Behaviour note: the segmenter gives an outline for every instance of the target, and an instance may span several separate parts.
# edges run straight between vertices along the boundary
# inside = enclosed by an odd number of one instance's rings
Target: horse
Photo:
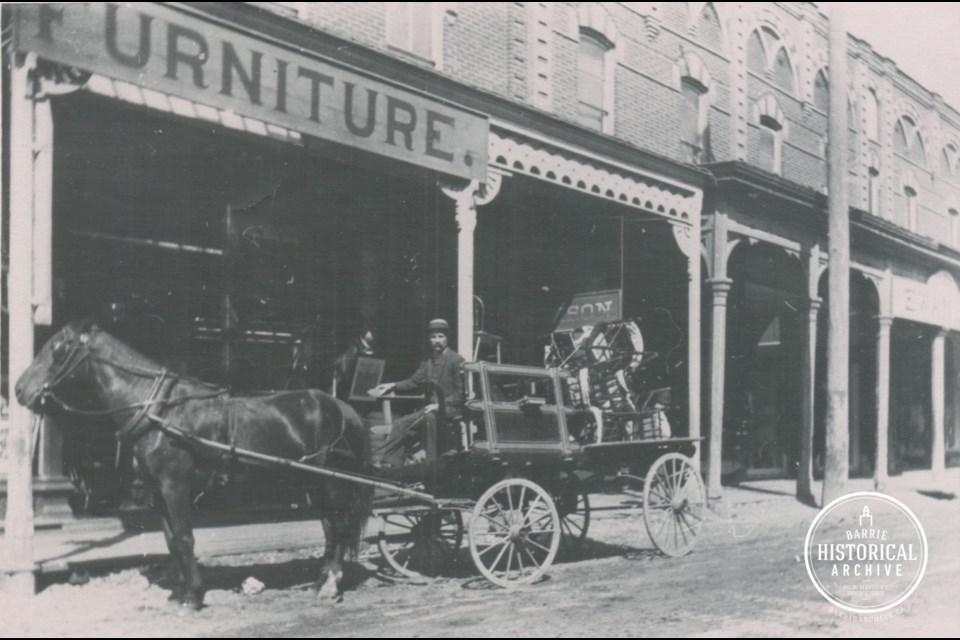
[[[14,386],[18,402],[35,412],[64,410],[68,412],[110,414],[118,426],[117,437],[132,448],[135,465],[146,486],[153,491],[170,555],[174,588],[169,599],[196,610],[203,607],[204,588],[195,556],[191,517],[193,486],[208,472],[215,455],[189,439],[179,438],[158,427],[161,422],[189,434],[265,454],[356,473],[369,473],[372,469],[369,434],[361,418],[350,406],[319,390],[299,390],[256,395],[233,395],[226,389],[168,371],[86,319],[70,323],[49,339]],[[317,597],[342,598],[343,561],[347,554],[356,555],[371,508],[372,489],[347,480],[317,476],[306,487],[319,505],[325,537],[324,566],[326,575]],[[99,406],[96,411],[80,410],[66,401],[82,390],[85,383]]]

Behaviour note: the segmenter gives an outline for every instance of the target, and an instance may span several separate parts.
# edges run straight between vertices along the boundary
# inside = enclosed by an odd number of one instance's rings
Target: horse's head
[[[44,398],[57,387],[73,380],[85,371],[88,359],[91,332],[98,330],[90,321],[77,321],[67,325],[48,340],[16,383],[15,392],[17,399],[21,404],[36,411]]]

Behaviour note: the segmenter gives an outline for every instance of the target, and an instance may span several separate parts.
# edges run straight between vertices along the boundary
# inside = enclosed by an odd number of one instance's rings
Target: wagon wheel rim
[[[586,539],[590,523],[590,504],[588,495],[583,491],[578,482],[572,478],[555,497],[555,503],[560,517],[561,533],[561,553],[575,553],[581,549]]]
[[[461,513],[457,510],[425,510],[419,511],[386,513],[381,516],[381,528],[378,539],[378,547],[382,556],[391,569],[402,576],[414,579],[435,578],[454,560],[461,546],[464,531]]]
[[[695,546],[703,521],[706,504],[705,491],[699,473],[687,457],[677,453],[670,453],[659,458],[649,470],[644,483],[644,521],[647,532],[654,545],[666,555],[677,557],[690,553]]]
[[[504,588],[533,583],[540,579],[551,566],[559,548],[562,531],[559,514],[549,493],[535,483],[522,479],[507,479],[489,488],[475,505],[469,534],[471,554],[477,568],[490,582]]]

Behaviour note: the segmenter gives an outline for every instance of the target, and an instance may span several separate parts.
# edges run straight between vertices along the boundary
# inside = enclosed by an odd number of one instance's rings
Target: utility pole
[[[829,88],[828,201],[829,225],[829,310],[828,316],[826,450],[822,502],[823,506],[843,494],[848,475],[849,367],[849,219],[846,178],[847,134],[847,38],[842,3],[832,3],[831,8],[829,39]]]

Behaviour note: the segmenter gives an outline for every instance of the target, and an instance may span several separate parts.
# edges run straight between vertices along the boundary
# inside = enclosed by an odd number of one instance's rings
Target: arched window
[[[881,189],[879,160],[875,154],[871,154],[871,161],[867,171],[868,187],[868,210],[870,214],[881,216]]]
[[[778,87],[791,94],[793,93],[794,85],[794,74],[791,62],[785,47],[781,47],[777,53],[774,60],[773,71],[773,83]]]
[[[782,174],[782,150],[786,124],[783,112],[773,95],[767,94],[758,101],[755,112],[757,131],[757,141],[755,145],[751,145],[752,155],[751,161],[761,168],[772,173]]]
[[[766,55],[763,43],[761,39],[759,30],[755,30],[748,38],[747,51],[747,62],[749,71],[761,76],[765,73],[767,65],[766,60]]]
[[[748,39],[747,46],[747,59],[748,71],[762,77],[769,77],[774,85],[791,94],[794,92],[794,72],[790,58],[785,45],[778,33],[772,28],[768,26],[762,26],[752,32]]]
[[[722,29],[719,17],[713,3],[708,2],[704,6],[700,13],[696,29],[697,39],[705,46],[717,51],[723,50],[723,38]]]
[[[698,55],[692,52],[686,52],[676,63],[674,79],[678,84],[680,101],[678,106],[680,130],[681,156],[687,161],[692,163],[707,162],[712,160],[710,145],[709,111],[713,82],[706,66]]]
[[[610,48],[605,40],[597,34],[593,34],[588,30],[582,29],[580,35],[578,62],[578,71],[579,120],[582,125],[599,131],[605,131],[605,122],[609,115],[608,106],[605,99],[607,91],[607,71],[606,58]]]
[[[707,107],[707,88],[697,80],[685,76],[681,81],[681,96],[680,115],[682,143],[685,148],[687,161],[694,163],[709,160],[708,149],[709,145]]]
[[[442,40],[443,28],[442,11],[438,8],[441,3],[423,2],[399,2],[397,3],[386,3],[386,41],[389,46],[402,50],[440,66],[442,59]]]
[[[904,187],[903,193],[906,201],[906,224],[909,231],[917,232],[918,212],[918,196],[917,191],[910,185]]]
[[[946,176],[955,176],[958,172],[958,161],[960,161],[960,153],[957,148],[953,143],[950,143],[945,146],[941,156],[941,172]]]
[[[926,168],[926,156],[922,139],[916,122],[909,116],[902,116],[896,123],[894,129],[894,152],[908,159],[922,167]]]
[[[825,113],[829,111],[829,84],[825,70],[820,70],[817,74],[815,79],[813,91],[813,103],[815,108]]]
[[[875,142],[879,142],[879,101],[875,92],[873,89],[868,89],[864,103],[864,112],[865,126],[868,139]]]
[[[601,3],[582,3],[577,10],[579,27],[578,70],[577,94],[578,98],[578,120],[583,126],[606,133],[613,133],[615,90],[614,84],[615,74],[615,62],[613,55],[618,38],[616,25]]]

